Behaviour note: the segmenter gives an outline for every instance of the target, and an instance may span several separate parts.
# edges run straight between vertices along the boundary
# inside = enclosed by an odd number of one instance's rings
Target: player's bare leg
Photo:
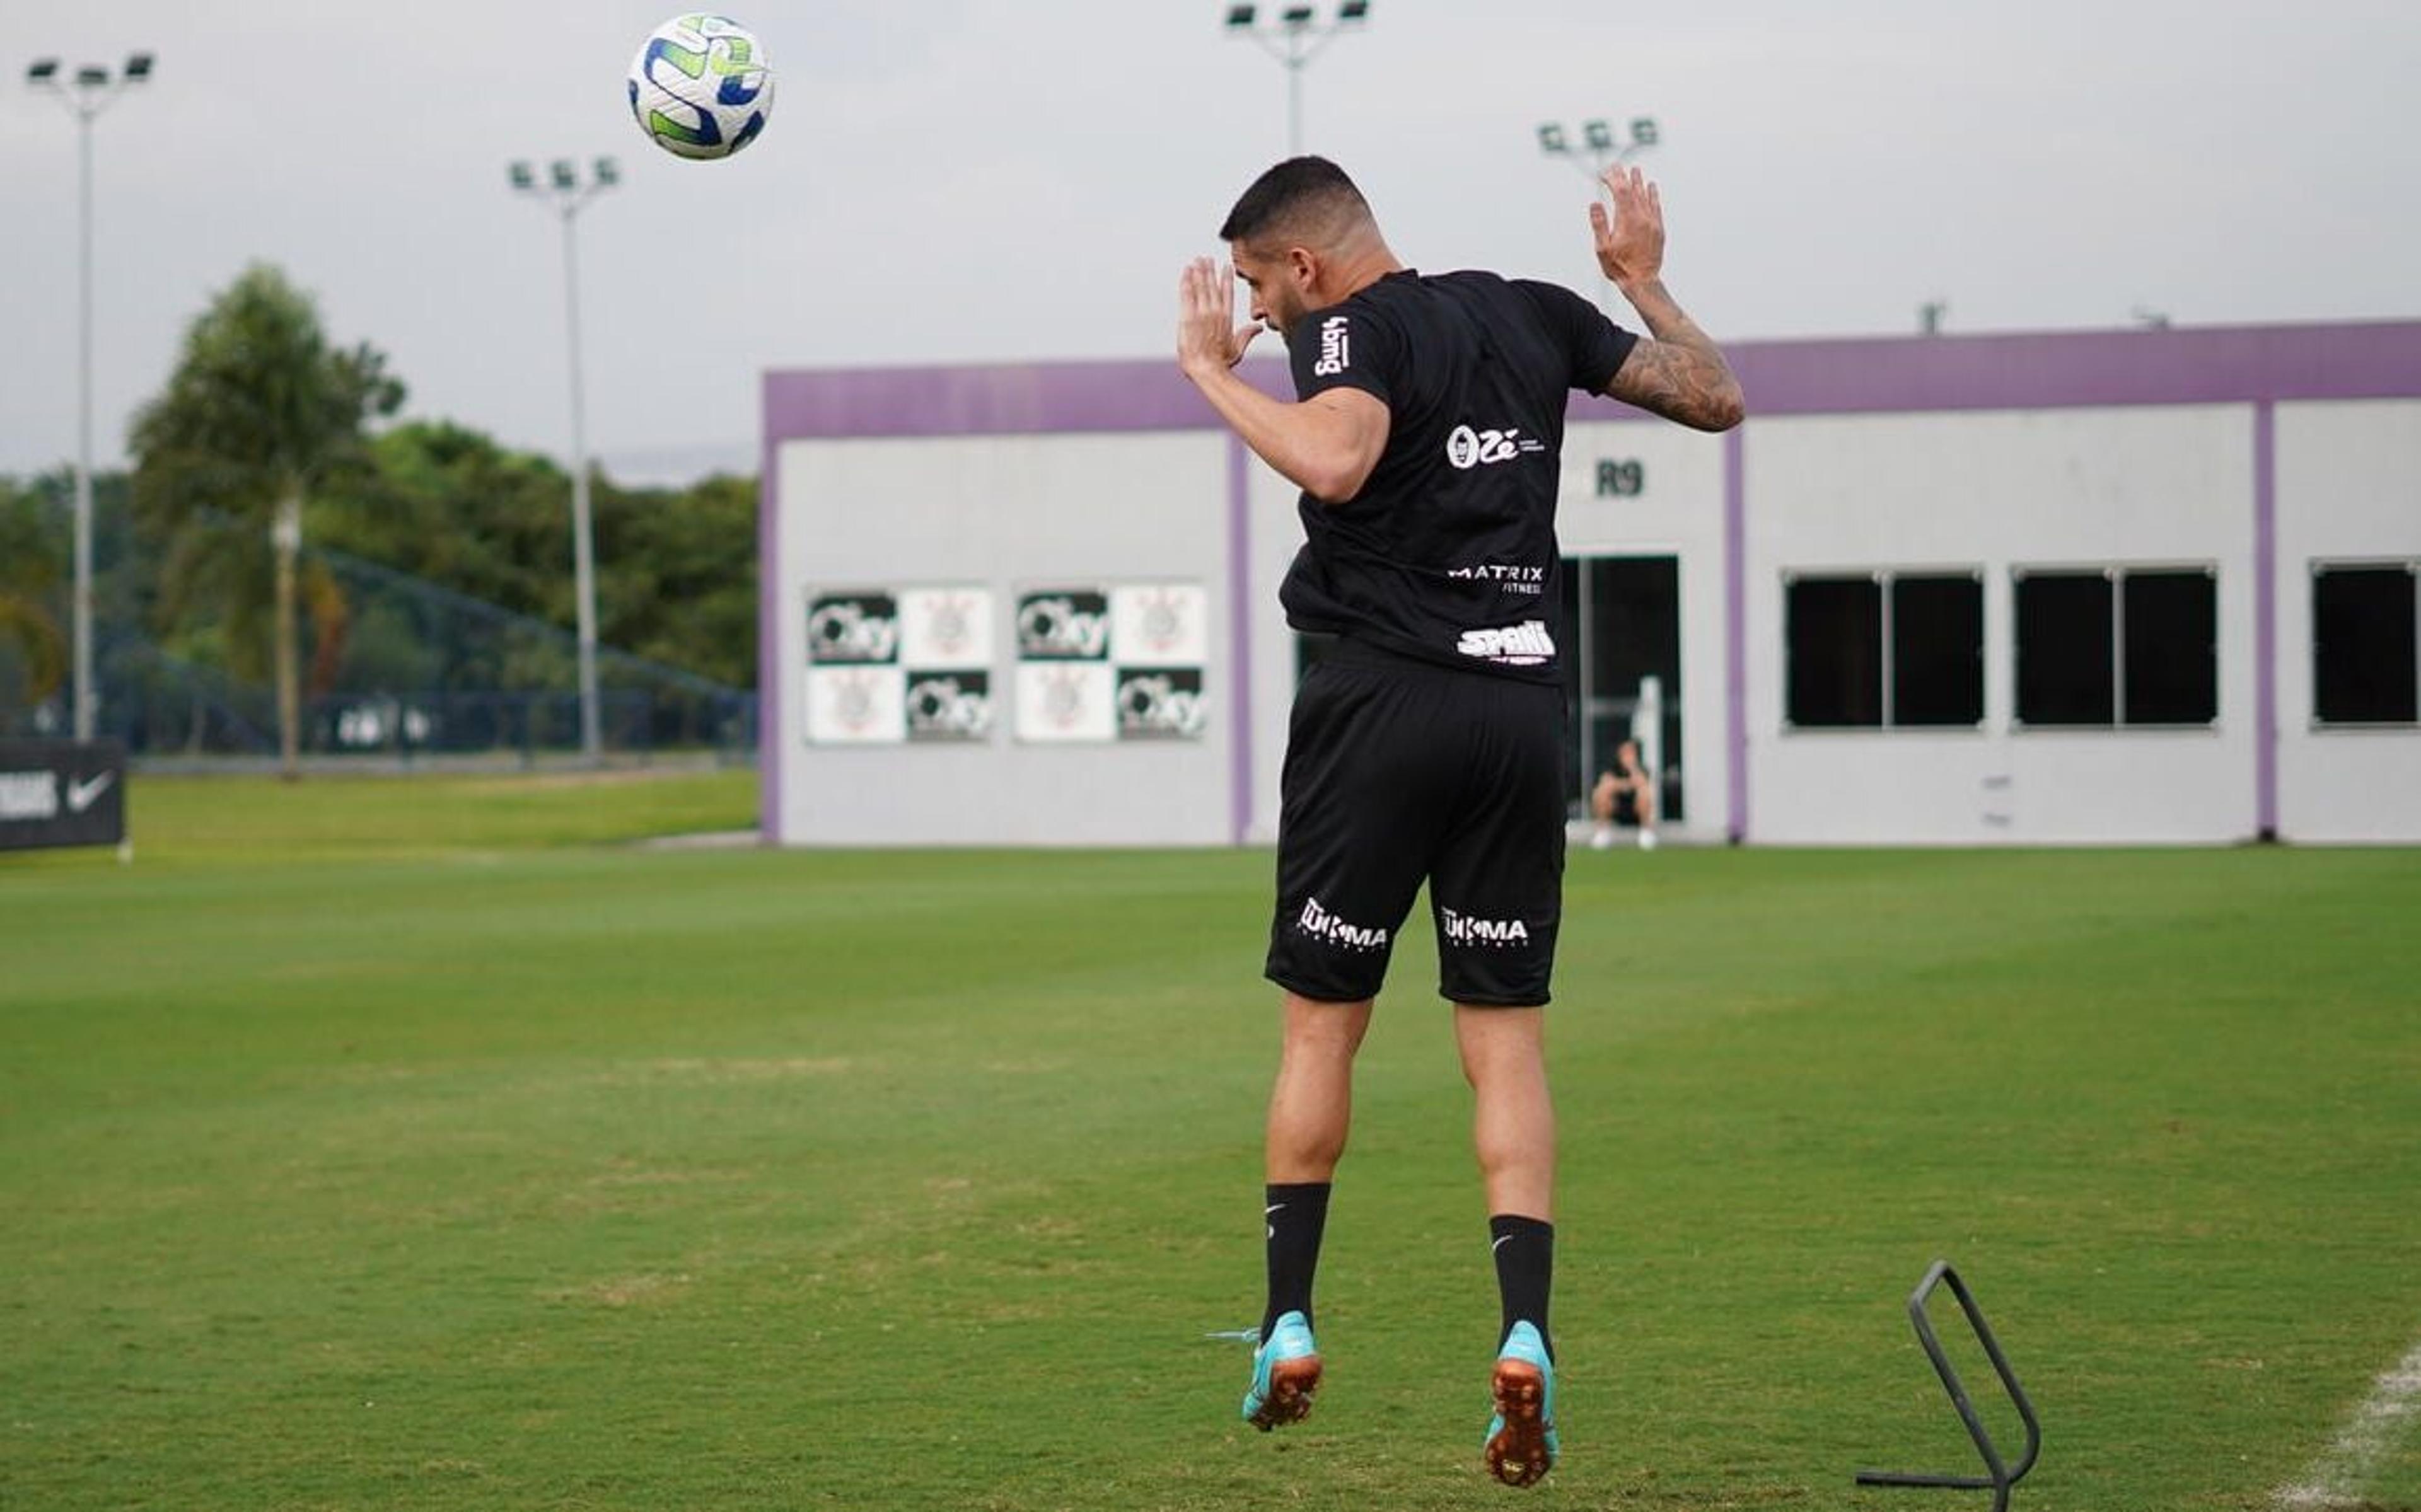
[[[1282,1052],[1267,1119],[1265,1177],[1272,1184],[1330,1181],[1346,1146],[1350,1124],[1352,1064],[1371,1020],[1373,1003],[1324,1003],[1285,993]]]
[[[1504,1307],[1503,1332],[1491,1382],[1495,1411],[1483,1446],[1489,1473],[1509,1486],[1525,1487],[1546,1475],[1558,1453],[1554,1403],[1554,1369],[1548,1339],[1547,1298],[1552,1276],[1552,1205],[1554,1166],[1554,1119],[1545,1068],[1542,1009],[1457,1005],[1456,1024],[1464,1072],[1475,1093],[1474,1138],[1487,1195]]]
[[[1371,1002],[1322,1003],[1286,993],[1281,1057],[1268,1115],[1265,1156],[1269,1293],[1252,1383],[1243,1403],[1243,1417],[1262,1430],[1301,1420],[1308,1411],[1323,1368],[1311,1332],[1311,1284],[1324,1224],[1329,1184],[1345,1147],[1350,1125],[1352,1062],[1371,1019]]]

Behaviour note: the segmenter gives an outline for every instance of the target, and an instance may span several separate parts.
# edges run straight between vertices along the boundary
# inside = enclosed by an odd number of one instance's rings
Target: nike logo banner
[[[121,741],[0,740],[0,850],[120,844],[125,838],[125,752]]]

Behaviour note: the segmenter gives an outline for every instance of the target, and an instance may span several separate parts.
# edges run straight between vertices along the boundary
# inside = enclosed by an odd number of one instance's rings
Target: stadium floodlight
[[[508,166],[513,190],[548,202],[560,219],[562,229],[572,449],[572,503],[580,705],[584,757],[593,765],[602,762],[601,722],[598,689],[596,594],[588,457],[586,444],[575,228],[577,213],[602,192],[619,185],[618,163],[608,156],[594,159],[586,183],[572,159],[552,160],[546,183],[542,186],[531,163],[518,160]]]
[[[1612,124],[1604,118],[1596,118],[1581,123],[1582,148],[1576,150],[1563,124],[1548,122],[1537,127],[1537,137],[1542,153],[1566,160],[1593,180],[1601,178],[1609,164],[1626,162],[1659,142],[1657,124],[1652,117],[1638,117],[1628,122],[1628,140],[1618,137]]]
[[[98,700],[93,663],[92,597],[92,312],[93,306],[92,121],[130,86],[148,82],[153,70],[154,54],[140,52],[130,55],[121,76],[114,80],[106,66],[80,65],[69,82],[61,79],[61,60],[51,56],[35,60],[26,70],[27,86],[55,94],[79,123],[79,441],[75,480],[71,609],[71,728],[77,741],[93,739]]]
[[[1340,0],[1333,15],[1323,22],[1318,5],[1289,4],[1272,20],[1265,23],[1257,5],[1230,4],[1225,16],[1228,35],[1250,36],[1287,69],[1289,80],[1289,156],[1302,154],[1302,76],[1306,64],[1340,31],[1358,28],[1368,21],[1369,0]]]

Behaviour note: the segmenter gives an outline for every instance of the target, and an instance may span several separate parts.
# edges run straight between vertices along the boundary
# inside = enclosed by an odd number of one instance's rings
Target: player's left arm
[[[1637,169],[1616,165],[1602,179],[1615,202],[1611,215],[1603,202],[1591,203],[1590,217],[1600,267],[1637,311],[1650,335],[1635,344],[1603,391],[1608,396],[1699,429],[1720,431],[1737,426],[1745,415],[1745,398],[1719,347],[1679,306],[1661,279],[1665,235],[1660,195]]]
[[[1390,430],[1390,412],[1376,396],[1356,388],[1334,387],[1297,403],[1273,397],[1244,381],[1234,369],[1260,328],[1256,324],[1235,325],[1233,276],[1207,257],[1189,263],[1179,280],[1179,366],[1242,441],[1280,474],[1323,503],[1341,504],[1358,495],[1382,454]]]

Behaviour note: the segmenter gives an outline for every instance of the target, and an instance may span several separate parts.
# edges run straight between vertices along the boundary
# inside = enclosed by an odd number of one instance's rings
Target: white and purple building
[[[1571,406],[1560,522],[1576,672],[1574,799],[1619,737],[1635,726],[1657,759],[1673,833],[1710,841],[1787,844],[2420,842],[2421,321],[2357,324],[1751,343],[1730,349],[1752,412],[1736,432],[1708,438],[1588,398]],[[1273,838],[1287,710],[1304,651],[1278,614],[1275,588],[1299,542],[1294,491],[1236,444],[1168,361],[768,373],[760,530],[763,830],[770,842],[799,845],[1250,845]],[[1256,381],[1282,390],[1281,366],[1261,363]]]

